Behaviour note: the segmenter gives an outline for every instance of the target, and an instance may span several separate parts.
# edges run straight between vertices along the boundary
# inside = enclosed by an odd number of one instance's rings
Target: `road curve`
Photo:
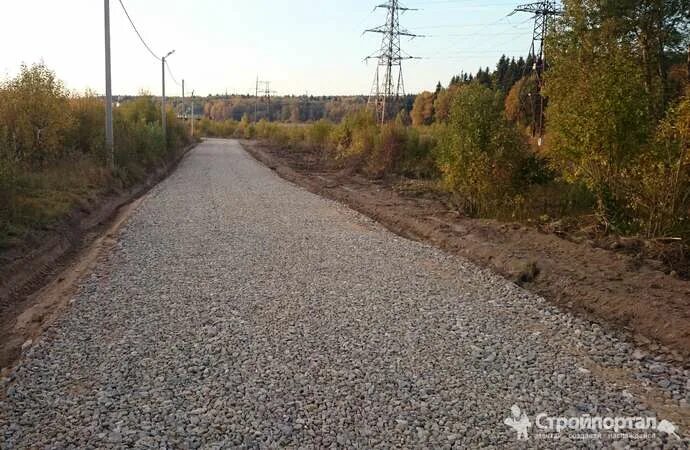
[[[194,150],[171,176],[150,192],[121,231],[117,244],[80,287],[71,308],[26,354],[2,390],[7,394],[0,401],[0,435],[4,448],[105,448],[354,447],[530,447],[686,445],[670,434],[657,431],[641,443],[618,437],[581,441],[564,431],[552,439],[539,439],[535,415],[564,416],[663,416],[666,410],[646,402],[624,383],[622,373],[632,373],[654,385],[658,379],[672,380],[665,388],[676,402],[687,395],[687,373],[658,361],[633,355],[634,347],[620,337],[556,309],[504,279],[432,247],[398,237],[358,213],[288,183],[248,156],[236,141],[208,140]],[[516,404],[529,418],[528,441],[518,443],[516,431],[504,423]]]

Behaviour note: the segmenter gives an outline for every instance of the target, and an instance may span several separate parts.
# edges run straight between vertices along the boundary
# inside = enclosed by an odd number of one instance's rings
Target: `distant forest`
[[[347,115],[361,109],[367,102],[367,96],[273,96],[269,98],[260,96],[257,103],[256,96],[246,95],[215,95],[196,99],[194,115],[217,121],[232,120],[241,120],[245,115],[250,119],[297,123],[302,122],[312,122],[324,119],[339,122]],[[191,114],[189,98],[183,104],[180,97],[170,99],[178,115]],[[410,109],[414,100],[414,96],[410,96],[409,102]]]
[[[216,95],[196,98],[194,115],[217,121],[232,120],[240,121],[246,114],[251,119],[294,123],[313,122],[324,119],[338,123],[349,114],[356,112],[366,105],[368,96],[364,95],[354,96],[273,96],[269,99],[260,95],[257,103],[255,96],[230,94],[231,95]],[[494,70],[487,68],[481,68],[474,74],[462,72],[449,80],[448,86],[461,85],[475,81],[507,93],[516,82],[531,72],[532,61],[521,57],[517,59],[502,55]],[[188,97],[183,104],[181,97],[174,97],[169,100],[179,115],[191,115],[191,105]],[[417,95],[409,94],[403,98],[402,107],[411,113]],[[439,80],[437,87],[437,93],[445,87]],[[126,102],[130,97],[123,97],[121,101]]]

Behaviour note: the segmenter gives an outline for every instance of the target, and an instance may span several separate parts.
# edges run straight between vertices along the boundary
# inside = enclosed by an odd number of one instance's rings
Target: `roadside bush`
[[[287,138],[288,144],[291,148],[296,149],[304,149],[308,147],[307,140],[307,126],[297,125],[295,126],[284,126],[281,131],[287,134]]]
[[[549,183],[555,180],[557,175],[550,166],[549,161],[544,157],[538,154],[527,154],[524,159],[520,162],[518,169],[515,174],[515,186],[544,185]]]
[[[268,140],[277,145],[287,145],[289,141],[289,136],[285,129],[279,124],[268,121],[262,118],[255,126],[255,136],[258,138]]]
[[[171,107],[167,111],[167,136],[168,140],[167,145],[168,156],[174,155],[178,150],[191,144],[193,140],[190,134],[189,126],[183,121],[178,120],[176,112]]]
[[[646,237],[655,237],[672,235],[686,238],[690,236],[690,88],[677,105],[669,109],[667,116],[660,124],[652,142],[647,150],[636,158],[631,166],[627,171],[625,180],[631,208],[636,218],[636,224]]]
[[[262,118],[256,125],[256,137],[270,142],[275,145],[289,147],[295,149],[299,149],[305,147],[305,131],[303,126],[288,125],[274,122],[269,122]]]
[[[189,144],[191,139],[184,124],[177,120],[173,110],[168,110],[166,114],[168,142],[165,141],[161,124],[161,115],[160,106],[153,97],[146,95],[124,104],[114,110],[115,156],[116,165],[119,169],[119,173],[129,181],[135,181],[141,179],[149,169],[161,164],[170,158],[179,148]]]
[[[406,133],[406,138],[399,164],[396,168],[397,171],[406,176],[414,178],[422,178],[426,179],[437,178],[440,174],[436,163],[434,150],[437,146],[439,131],[444,128],[442,125],[436,125],[429,127],[423,127],[417,128],[409,127],[405,129]]]
[[[256,127],[250,120],[248,114],[244,114],[241,120],[235,130],[233,137],[243,139],[251,139],[257,137],[257,132]]]
[[[329,138],[328,148],[332,155],[336,161],[341,161],[354,156],[360,158],[364,158],[371,153],[375,146],[378,129],[374,116],[370,111],[363,110],[347,115],[340,124],[335,127]]]
[[[334,127],[329,134],[326,141],[325,149],[324,149],[328,157],[334,160],[338,160],[338,155],[344,153],[344,150],[350,146],[352,139],[352,131],[341,122]]]
[[[233,120],[215,121],[207,118],[203,118],[197,122],[195,134],[207,137],[228,138],[234,137],[237,131],[239,124],[237,121]]]
[[[394,122],[398,125],[405,127],[409,127],[412,123],[412,119],[410,115],[406,109],[401,109],[396,116]]]
[[[307,126],[306,137],[306,143],[312,150],[319,149],[323,149],[326,147],[330,135],[333,131],[335,127],[333,123],[324,119],[322,119],[312,124]]]
[[[445,187],[458,195],[463,208],[468,214],[475,215],[481,214],[508,196],[514,191],[517,174],[526,154],[526,146],[518,131],[503,116],[503,100],[500,94],[478,84],[474,83],[461,88],[456,95],[451,110],[449,124],[440,140],[437,152],[437,160]]]
[[[390,122],[383,125],[366,159],[365,173],[371,177],[378,178],[390,173],[397,167],[403,154],[408,141],[405,127],[394,122]]]
[[[72,124],[66,136],[66,145],[71,149],[85,154],[89,154],[93,155],[102,161],[105,161],[105,134],[104,130],[105,124],[104,106],[104,101],[97,97],[92,93],[88,92],[83,95],[73,96],[69,101],[69,106],[70,114],[73,119]]]
[[[118,137],[115,141],[115,163],[120,177],[126,183],[134,182],[143,178],[149,168],[163,161],[167,153],[161,126],[154,123],[128,121],[117,112],[114,116],[114,132]]]

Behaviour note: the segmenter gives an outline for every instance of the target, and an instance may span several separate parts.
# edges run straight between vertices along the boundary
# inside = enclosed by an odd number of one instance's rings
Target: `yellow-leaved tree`
[[[0,151],[5,159],[41,167],[52,160],[60,158],[64,149],[64,139],[72,121],[67,93],[63,85],[43,63],[30,66],[23,65],[18,76],[4,83],[0,88],[0,123],[3,129],[0,133]]]

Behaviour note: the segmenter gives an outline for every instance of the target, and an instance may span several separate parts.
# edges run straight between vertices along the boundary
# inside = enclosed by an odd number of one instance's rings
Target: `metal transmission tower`
[[[551,17],[562,15],[563,11],[554,0],[544,0],[538,2],[520,5],[509,15],[521,12],[534,14],[534,22],[533,37],[530,50],[530,55],[534,62],[533,70],[536,77],[536,91],[532,95],[533,118],[532,133],[534,137],[539,137],[539,143],[541,146],[541,139],[544,129],[544,112],[546,100],[542,93],[544,82],[543,75],[547,67],[545,55],[545,39],[550,25]]]
[[[264,89],[262,92],[267,103],[267,119],[270,123],[271,119],[271,94],[273,94],[277,93],[277,91],[271,90],[270,87],[271,82],[269,81],[261,81],[264,85]]]
[[[259,85],[260,81],[257,73],[255,89],[255,94],[254,115],[254,122],[258,122],[258,113],[259,93]]]
[[[366,58],[365,60],[374,59],[378,60],[372,91],[368,103],[369,107],[373,106],[376,114],[377,120],[383,123],[392,116],[401,96],[405,95],[402,67],[402,60],[418,59],[407,54],[401,50],[400,37],[405,36],[412,38],[419,37],[400,27],[399,17],[401,12],[416,10],[401,6],[399,0],[388,0],[387,3],[378,5],[374,8],[382,8],[387,9],[386,23],[378,27],[366,30],[365,32],[379,33],[383,35],[381,47],[379,52]]]
[[[270,81],[260,81],[257,74],[255,89],[254,121],[257,122],[258,118],[259,102],[262,97],[266,99],[267,103],[267,120],[271,121],[270,120],[270,107],[271,95],[278,92],[270,89]],[[260,88],[260,85],[263,85],[263,88]],[[260,98],[260,93],[262,96]]]

